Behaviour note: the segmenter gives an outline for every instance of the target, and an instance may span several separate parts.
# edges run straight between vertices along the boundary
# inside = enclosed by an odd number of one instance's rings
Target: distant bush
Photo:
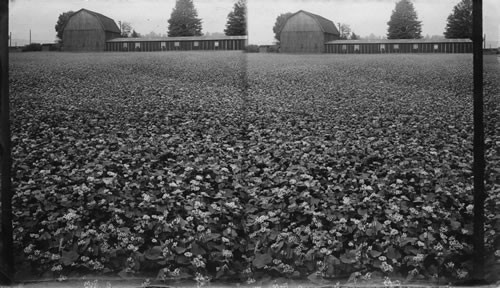
[[[42,45],[39,43],[32,43],[23,47],[22,52],[38,51],[42,51]]]
[[[268,48],[268,52],[271,53],[278,53],[279,51],[278,46],[271,46]]]
[[[62,45],[58,43],[55,43],[57,44],[51,45],[49,47],[49,51],[61,51]]]
[[[259,46],[257,45],[247,45],[245,48],[245,52],[250,53],[259,53]]]

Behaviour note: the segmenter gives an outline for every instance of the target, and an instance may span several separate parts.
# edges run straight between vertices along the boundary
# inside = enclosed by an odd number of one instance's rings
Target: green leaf
[[[63,251],[62,254],[61,258],[62,262],[63,265],[68,266],[75,262],[79,257],[79,255],[76,251],[72,250],[70,251]]]
[[[356,257],[356,256],[355,252],[351,251],[347,251],[347,252],[341,255],[340,258],[341,261],[346,264],[352,264],[357,262]]]
[[[163,254],[162,249],[160,246],[155,246],[145,252],[144,257],[149,260],[155,261],[163,258]]]
[[[268,253],[263,254],[257,253],[259,254],[256,254],[255,258],[252,263],[256,268],[262,268],[268,264],[271,263],[273,259],[272,259],[271,255],[267,254]]]
[[[366,209],[358,208],[358,209],[357,211],[360,216],[363,216],[367,214],[367,210]]]
[[[187,249],[184,247],[177,246],[173,249],[177,252],[176,253],[180,254],[184,253]]]
[[[380,256],[382,253],[378,251],[374,250],[370,250],[369,252],[371,256],[375,258]]]
[[[461,227],[461,223],[457,221],[453,220],[452,219],[450,223],[452,230],[456,230],[455,231],[460,229]]]
[[[307,277],[308,280],[317,285],[323,285],[329,282],[315,272],[311,274]]]
[[[400,252],[395,249],[394,246],[389,246],[387,249],[386,256],[390,259],[399,259],[401,256]]]
[[[201,246],[196,243],[192,243],[191,251],[193,255],[202,255],[206,254],[206,252]]]

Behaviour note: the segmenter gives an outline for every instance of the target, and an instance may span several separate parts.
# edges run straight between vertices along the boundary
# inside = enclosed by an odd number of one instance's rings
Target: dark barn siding
[[[324,48],[324,34],[320,31],[315,32],[309,31],[297,31],[293,32],[282,32],[280,40],[281,46],[281,52],[286,53],[322,53]]]
[[[231,36],[211,38],[201,36],[199,37],[175,37],[159,39],[135,38],[120,38],[111,40],[106,42],[106,51],[123,51],[130,52],[135,51],[139,52],[160,51],[185,51],[208,50],[216,51],[217,50],[243,50],[246,45],[246,36]]]
[[[385,53],[472,53],[472,43],[470,40],[462,39],[447,39],[439,41],[413,40],[387,40],[373,41],[353,40],[331,41],[325,44],[325,53],[346,54],[362,54]]]

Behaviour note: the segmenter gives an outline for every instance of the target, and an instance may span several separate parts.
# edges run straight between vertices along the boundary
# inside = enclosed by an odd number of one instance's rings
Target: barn
[[[325,43],[334,40],[339,39],[340,34],[333,22],[321,16],[302,10],[300,10],[289,17],[283,26],[280,32],[280,52],[287,53],[321,53],[325,52]]]
[[[120,37],[120,30],[114,20],[101,14],[85,9],[81,9],[73,14],[68,20],[63,30],[63,47],[64,51],[104,51],[106,48],[106,41],[111,39]]]
[[[472,53],[472,41],[469,39],[443,39],[435,40],[431,39],[427,40],[423,39],[382,39],[378,40],[342,40],[332,41],[325,43],[325,53],[350,54],[362,54],[385,53]]]
[[[245,49],[247,42],[247,36],[188,36],[184,37],[146,38],[117,38],[106,41],[106,51],[119,51],[130,52],[135,51],[139,52],[156,51],[181,51],[204,50],[241,50]]]

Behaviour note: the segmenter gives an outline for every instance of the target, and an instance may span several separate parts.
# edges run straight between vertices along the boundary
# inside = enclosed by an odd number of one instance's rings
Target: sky
[[[31,42],[48,43],[54,42],[56,33],[54,27],[60,14],[67,11],[77,11],[83,8],[106,15],[116,21],[128,21],[136,31],[143,35],[152,32],[159,34],[166,34],[168,26],[168,20],[175,5],[175,0],[11,0],[9,8],[9,29],[12,34],[12,45],[24,45],[28,43],[31,29]],[[248,6],[248,30],[249,44],[255,44],[260,45],[271,44],[275,41],[272,29],[278,15],[282,13],[304,10],[320,15],[331,20],[338,25],[339,22],[348,24],[356,34],[365,37],[371,34],[384,37],[387,33],[387,25],[397,0],[247,0]],[[443,35],[448,15],[452,12],[453,8],[461,0],[412,0],[419,19],[422,23],[422,36]],[[202,19],[203,33],[223,32],[227,19],[227,15],[231,11],[236,0],[193,0],[198,16]],[[499,47],[500,29],[500,0],[483,0],[483,30],[486,35],[487,47]]]

